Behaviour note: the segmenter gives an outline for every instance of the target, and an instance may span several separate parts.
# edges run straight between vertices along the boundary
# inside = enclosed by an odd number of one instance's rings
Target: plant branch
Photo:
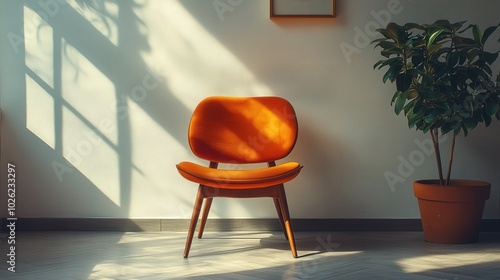
[[[456,134],[454,132],[453,134],[452,141],[450,151],[450,156],[448,168],[446,182],[445,184],[446,186],[449,185],[450,181],[452,165],[454,153],[454,149],[455,145]]]
[[[431,131],[432,141],[433,139],[433,144],[435,152],[438,170],[440,185],[444,185],[443,173],[442,168],[440,151],[439,147],[438,128],[433,128]]]

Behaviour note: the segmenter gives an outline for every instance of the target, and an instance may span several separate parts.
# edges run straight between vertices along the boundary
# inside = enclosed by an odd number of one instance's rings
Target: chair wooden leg
[[[194,206],[187,237],[184,253],[184,258],[188,257],[192,241],[196,227],[200,212],[203,202],[204,197],[203,192],[203,186],[200,185],[198,191]]]
[[[283,221],[283,216],[279,200],[278,198],[273,198],[274,203],[279,219],[280,224],[282,231],[283,232],[286,239],[288,240],[288,237],[285,228],[284,219]]]
[[[296,258],[298,257],[296,248],[295,243],[295,241],[291,224],[289,212],[285,193],[283,185],[279,190],[279,202],[281,207],[286,233],[287,234],[290,247],[293,257]]]
[[[206,223],[207,219],[210,209],[213,200],[214,199],[210,197],[205,199],[204,207],[201,219],[198,235],[198,238],[201,239],[203,235],[203,233]]]

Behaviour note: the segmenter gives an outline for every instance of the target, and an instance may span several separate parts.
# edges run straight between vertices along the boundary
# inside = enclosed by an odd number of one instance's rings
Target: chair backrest
[[[283,98],[270,96],[262,97],[237,97],[213,96],[202,100],[194,111],[190,123],[188,135],[190,147],[194,154],[200,158],[214,162],[229,163],[259,163],[275,161],[288,155],[294,147],[297,138],[298,126],[295,112],[291,104]]]

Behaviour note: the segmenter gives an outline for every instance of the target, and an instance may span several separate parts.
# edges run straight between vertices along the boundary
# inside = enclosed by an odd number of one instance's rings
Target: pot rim
[[[479,180],[465,179],[452,179],[450,180],[450,184],[446,186],[442,185],[439,184],[439,179],[421,179],[423,180],[418,180],[414,181],[414,184],[418,184],[431,186],[438,187],[489,187],[492,185],[488,182]]]
[[[414,195],[419,199],[438,201],[465,201],[486,200],[489,198],[491,189],[491,184],[487,182],[474,180],[458,179],[451,180],[450,185],[446,186],[439,185],[439,180],[432,179],[430,180],[419,180],[413,182]]]

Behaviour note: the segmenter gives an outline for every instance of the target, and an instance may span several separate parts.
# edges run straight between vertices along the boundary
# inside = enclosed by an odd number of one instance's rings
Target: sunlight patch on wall
[[[75,48],[67,43],[63,42],[66,50],[62,63],[62,96],[66,103],[87,121],[93,128],[95,128],[111,142],[115,145],[117,144],[116,113],[116,107],[115,86],[101,71]]]
[[[150,1],[143,9],[144,16],[142,19],[148,31],[148,40],[151,50],[142,54],[143,58],[152,69],[161,68],[165,73],[168,84],[175,96],[189,108],[194,108],[203,97],[210,95],[221,95],[250,96],[273,95],[270,89],[260,82],[256,78],[237,57],[212,35],[177,1]]]
[[[26,75],[26,127],[49,146],[53,149],[55,149],[55,131],[54,108],[54,100],[40,85],[33,80],[30,76]]]
[[[24,6],[24,15],[26,24],[24,26],[25,42],[25,63],[29,74],[26,75],[26,127],[50,147],[54,149],[55,147],[54,101],[52,96],[53,92],[54,79],[53,74],[54,70],[53,65],[53,32],[52,27],[45,22],[37,13]]]
[[[32,71],[50,87],[54,87],[53,44],[53,32],[52,27],[39,16],[36,12],[25,6],[24,9],[24,17],[25,25],[24,23],[25,51],[25,64]]]

